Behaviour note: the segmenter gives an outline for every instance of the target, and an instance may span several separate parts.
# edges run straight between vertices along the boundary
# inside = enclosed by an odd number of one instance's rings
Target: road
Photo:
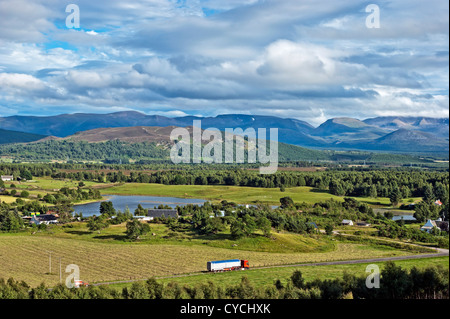
[[[370,263],[377,263],[391,261],[406,260],[427,258],[444,257],[449,257],[449,249],[432,248],[437,251],[437,253],[425,254],[421,254],[405,256],[390,257],[380,258],[364,259],[352,260],[346,260],[326,262],[308,263],[285,265],[266,266],[258,267],[254,267],[251,269],[263,269],[282,268],[286,268],[290,267],[295,268],[299,267],[316,266],[339,265],[359,264]],[[202,275],[209,274],[208,272],[196,272],[198,273],[185,274],[169,276],[162,277],[158,277],[155,279],[166,279],[183,277],[196,276]],[[132,280],[109,282],[100,283],[92,284],[94,286],[107,285],[114,284],[131,283],[145,280],[147,279],[138,279],[136,280]]]

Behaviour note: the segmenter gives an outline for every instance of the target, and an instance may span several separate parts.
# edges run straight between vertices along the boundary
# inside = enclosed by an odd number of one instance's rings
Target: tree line
[[[335,279],[317,279],[307,282],[300,270],[295,270],[286,282],[278,279],[271,284],[256,287],[246,276],[241,277],[241,281],[237,284],[218,285],[211,281],[192,285],[182,284],[176,282],[162,283],[153,278],[140,282],[136,282],[131,285],[120,290],[111,288],[107,286],[93,286],[77,288],[68,288],[61,283],[51,288],[43,283],[36,287],[31,287],[24,281],[17,281],[11,278],[7,280],[0,279],[0,299],[138,299],[142,300],[175,299],[233,299],[237,300],[260,299],[325,299],[329,300],[346,299],[449,299],[449,271],[441,267],[428,267],[421,269],[414,266],[411,270],[404,269],[392,262],[386,262],[380,273],[380,288],[367,288],[367,277],[361,277],[345,272],[342,276]]]

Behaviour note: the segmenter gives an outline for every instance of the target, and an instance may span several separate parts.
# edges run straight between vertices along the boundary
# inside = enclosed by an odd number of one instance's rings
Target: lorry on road
[[[233,259],[235,260],[231,260],[213,261],[207,262],[207,270],[210,272],[222,272],[228,271],[243,270],[250,269],[249,262],[248,260]]]

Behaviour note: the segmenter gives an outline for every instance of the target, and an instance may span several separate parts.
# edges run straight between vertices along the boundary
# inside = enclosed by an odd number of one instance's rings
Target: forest
[[[90,143],[86,141],[62,140],[47,140],[38,142],[28,143],[0,144],[0,156],[9,158],[16,163],[24,162],[49,163],[56,160],[72,163],[83,162],[94,162],[108,164],[146,164],[163,163],[170,164],[170,144],[166,142],[144,142],[130,143],[118,140],[111,140],[103,142]],[[354,163],[374,165],[399,165],[438,168],[445,167],[442,163],[435,162],[435,159],[448,159],[448,157],[436,156],[432,158],[426,155],[422,156],[390,153],[376,153],[364,151],[345,151],[309,149],[289,144],[278,143],[278,163],[304,162],[323,163]],[[246,146],[243,150],[236,148],[236,140],[233,150],[244,152],[245,163],[248,163],[248,150]],[[225,149],[223,149],[223,163],[225,163]]]

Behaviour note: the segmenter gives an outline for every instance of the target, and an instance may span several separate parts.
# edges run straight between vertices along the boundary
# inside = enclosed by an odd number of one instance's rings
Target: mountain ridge
[[[326,121],[317,127],[313,126],[305,121],[294,119],[263,115],[224,114],[213,117],[184,116],[171,118],[159,115],[148,115],[135,111],[124,111],[106,114],[94,114],[88,113],[62,114],[54,116],[20,116],[0,117],[0,128],[6,130],[12,130],[47,136],[51,138],[63,138],[74,135],[79,132],[102,128],[137,127],[185,127],[192,126],[194,120],[201,120],[202,129],[216,128],[222,131],[226,128],[252,128],[256,129],[261,128],[279,128],[279,141],[283,143],[312,148],[354,148],[358,150],[376,150],[380,151],[393,150],[406,150],[410,152],[419,152],[424,150],[424,145],[429,152],[440,152],[448,150],[448,134],[449,120],[445,118],[407,117],[380,117],[362,120],[347,117],[333,118]],[[412,140],[419,138],[418,133],[408,134],[402,131],[402,138],[396,137],[389,143],[382,138],[399,130],[407,130],[414,132],[422,132],[433,135],[427,139],[429,145],[412,144],[406,137],[410,136]]]

